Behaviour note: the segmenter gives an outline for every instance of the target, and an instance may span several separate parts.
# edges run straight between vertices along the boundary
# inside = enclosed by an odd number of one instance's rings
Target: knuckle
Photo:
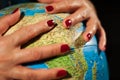
[[[35,28],[31,27],[27,27],[25,31],[25,32],[29,33],[27,32],[31,33],[29,35],[31,37],[35,35],[36,35],[37,30]],[[27,35],[29,34],[25,34]]]
[[[60,48],[58,45],[53,45],[55,46],[51,46],[49,49],[51,50],[49,50],[49,54],[52,56],[57,56],[64,53],[61,53]]]
[[[56,56],[61,55],[56,51],[58,50],[53,49],[55,50],[51,50],[50,54],[54,55],[52,56]],[[61,52],[61,54],[62,54],[62,53]]]
[[[43,58],[43,52],[39,53],[38,51],[34,51],[32,52],[33,60],[38,60],[42,58]]]
[[[3,26],[3,23],[1,27],[0,25],[0,32],[1,32],[6,29],[6,26],[8,25],[4,24]]]
[[[37,80],[37,75],[36,77],[35,73],[29,72],[25,78],[27,80]]]
[[[65,0],[64,2],[66,7],[68,8],[66,9],[70,9],[69,10],[73,7],[71,6],[69,1]]]
[[[86,17],[86,15],[84,14],[83,15],[82,13],[81,18],[83,21]]]
[[[89,13],[89,10],[86,9],[82,12],[81,17],[83,19],[85,19],[86,18],[88,13]]]

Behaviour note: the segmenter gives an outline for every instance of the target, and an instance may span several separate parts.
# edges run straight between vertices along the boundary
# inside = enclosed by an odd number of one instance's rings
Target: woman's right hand
[[[65,54],[66,52],[70,50],[70,47],[66,44],[53,44],[51,45],[38,47],[21,49],[21,46],[28,41],[38,35],[48,31],[55,27],[55,24],[53,20],[46,20],[41,22],[35,23],[37,24],[30,25],[26,27],[23,27],[13,33],[12,33],[8,35],[3,35],[7,30],[10,26],[14,25],[19,19],[21,14],[19,9],[16,9],[13,13],[5,16],[1,18],[0,19],[0,80],[12,80],[16,79],[29,80],[45,80],[58,79],[67,75],[67,71],[62,68],[46,69],[36,69],[38,70],[31,69],[27,67],[20,65],[23,63],[29,62],[36,61],[51,57]]]
[[[96,34],[98,36],[99,48],[100,50],[105,51],[106,47],[105,47],[107,42],[105,41],[107,41],[106,38],[106,34],[104,29],[102,25],[100,20],[99,19],[97,14],[96,11],[95,7],[90,0],[38,0],[38,2],[43,3],[47,3],[47,6],[44,8],[46,8],[46,12],[50,14],[56,13],[67,12],[65,13],[70,13],[70,15],[63,20],[63,25],[65,28],[69,28],[74,25],[80,22],[85,21],[87,22],[85,24],[86,26],[85,30],[82,35],[83,39],[87,42]]]

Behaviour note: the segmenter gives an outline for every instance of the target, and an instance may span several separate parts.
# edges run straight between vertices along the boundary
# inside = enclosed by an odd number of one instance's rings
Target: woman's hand
[[[67,75],[67,71],[61,68],[47,69],[36,69],[38,70],[31,69],[21,65],[22,63],[26,63],[28,62],[40,60],[51,57],[65,54],[66,52],[70,50],[69,46],[66,44],[56,44],[40,47],[29,48],[21,49],[21,46],[31,39],[38,35],[50,30],[54,27],[55,27],[55,24],[53,20],[47,20],[40,22],[37,23],[29,26],[23,27],[13,33],[12,33],[8,35],[4,35],[4,34],[10,26],[14,25],[19,19],[20,17],[20,10],[18,9],[16,9],[12,14],[4,16],[5,17],[0,18],[0,80],[11,80],[15,79],[30,80],[47,80],[58,79]]]
[[[37,0],[40,2],[44,3],[48,3],[48,5],[46,7],[46,12],[48,13],[52,13],[67,12],[72,13],[72,14],[64,19],[63,24],[66,28],[70,28],[72,25],[76,25],[75,24],[85,20],[87,21],[86,24],[86,28],[84,34],[83,32],[83,37],[85,41],[89,41],[92,37],[94,35],[97,33],[98,33],[99,41],[99,48],[104,51],[105,50],[106,42],[106,34],[102,26],[100,21],[97,16],[94,6],[90,1],[91,0]]]

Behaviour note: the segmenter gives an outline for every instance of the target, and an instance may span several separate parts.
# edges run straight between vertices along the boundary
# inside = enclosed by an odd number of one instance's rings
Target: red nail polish
[[[63,70],[61,70],[57,73],[57,77],[63,77],[67,75],[67,71]]]
[[[72,25],[72,21],[69,19],[65,21],[65,23],[68,28]]]
[[[47,23],[49,27],[54,26],[55,26],[55,22],[53,20],[49,20],[48,22],[47,20]]]
[[[53,6],[46,6],[46,10],[49,12],[54,10]]]
[[[91,38],[91,34],[89,32],[87,35],[88,40],[92,39]]]
[[[61,53],[66,52],[70,50],[70,48],[67,44],[63,44],[61,47],[61,52],[63,52]]]
[[[16,8],[12,13],[12,14],[16,13],[19,9],[20,8]]]

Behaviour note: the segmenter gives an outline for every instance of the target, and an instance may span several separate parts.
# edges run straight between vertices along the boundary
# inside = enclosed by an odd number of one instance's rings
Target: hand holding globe
[[[35,76],[34,79],[55,79],[60,78],[56,76],[57,72],[61,71],[60,72],[62,76],[60,77],[64,77],[67,73],[66,72],[70,75],[62,79],[65,80],[92,80],[108,80],[108,76],[107,63],[106,58],[104,52],[100,51],[97,44],[96,39],[93,35],[93,37],[90,41],[86,43],[80,35],[81,35],[84,30],[84,25],[83,23],[79,23],[72,27],[68,30],[63,27],[62,22],[65,17],[69,16],[69,14],[62,13],[56,14],[49,14],[45,13],[44,6],[44,4],[31,3],[29,4],[22,4],[10,7],[3,10],[2,9],[0,15],[4,15],[16,8],[19,7],[21,11],[25,13],[25,16],[16,24],[9,29],[2,37],[8,38],[5,42],[13,45],[15,43],[22,40],[22,42],[13,47],[9,46],[5,46],[11,48],[9,49],[14,48],[19,45],[23,44],[22,48],[24,52],[24,49],[29,51],[30,52],[25,51],[26,53],[20,53],[16,54],[16,61],[23,63],[29,62],[28,58],[29,59],[37,59],[37,62],[32,61],[32,63],[28,63],[20,66],[17,67],[19,68],[14,68],[10,70],[4,70],[7,71],[5,72],[10,71],[7,77],[9,78],[11,76],[16,79],[15,77],[17,76],[17,79],[25,79],[28,80],[31,76],[36,73],[39,76],[44,74],[44,71],[48,76],[48,77],[43,76],[39,77]],[[39,56],[33,57],[35,56],[33,55],[41,54],[41,50],[47,51],[47,49],[53,51],[47,52],[43,52],[42,56],[46,55],[47,57],[50,55],[53,56],[60,55],[62,56],[47,59],[40,61],[42,57],[38,59]],[[43,30],[39,30],[42,26],[46,26],[47,21],[43,21],[47,19],[52,20],[59,24],[55,27],[48,27],[44,27]],[[25,35],[32,36],[27,34],[32,32],[30,31],[32,30],[27,31],[29,28],[23,26],[30,26],[28,25],[33,25],[29,27],[31,27],[33,31],[37,32],[37,33],[31,35],[37,36],[31,40],[25,37]],[[27,29],[23,31],[26,33],[20,33],[23,34],[19,36],[14,39],[9,35],[13,35],[16,31],[17,32],[24,29]],[[79,48],[75,48],[74,42],[76,38],[76,36],[81,38],[79,38],[80,43],[81,43]],[[31,70],[34,72],[29,75],[30,77],[26,76],[25,77],[25,72],[26,68],[27,70]],[[62,55],[61,51],[61,46],[63,45],[65,46],[63,51],[64,51],[68,53],[64,55]],[[9,53],[9,60],[13,60],[12,64],[15,65],[14,60],[11,58],[15,57]],[[20,46],[14,50],[13,53],[15,53],[21,50]],[[41,34],[45,31],[51,30],[43,35],[36,35],[41,32]],[[19,11],[15,13],[19,16],[16,18],[16,22],[19,18],[20,13]],[[24,76],[24,77],[20,78],[18,75],[20,71],[22,77],[23,74]],[[12,70],[17,72],[14,76]],[[23,60],[22,55],[26,55]],[[45,71],[50,70],[50,73],[48,72]],[[33,26],[37,27],[36,30]],[[40,73],[41,69],[43,73]],[[9,25],[14,25],[10,23]],[[62,43],[67,43],[65,44],[60,44]],[[39,23],[41,26],[38,26]],[[34,52],[35,49],[36,53],[36,54]],[[11,21],[12,23],[12,19],[11,17]],[[37,47],[36,49],[33,47]],[[19,55],[21,55],[21,59],[20,57]],[[29,41],[28,42],[28,43],[25,42]],[[47,55],[48,52],[49,55]]]

